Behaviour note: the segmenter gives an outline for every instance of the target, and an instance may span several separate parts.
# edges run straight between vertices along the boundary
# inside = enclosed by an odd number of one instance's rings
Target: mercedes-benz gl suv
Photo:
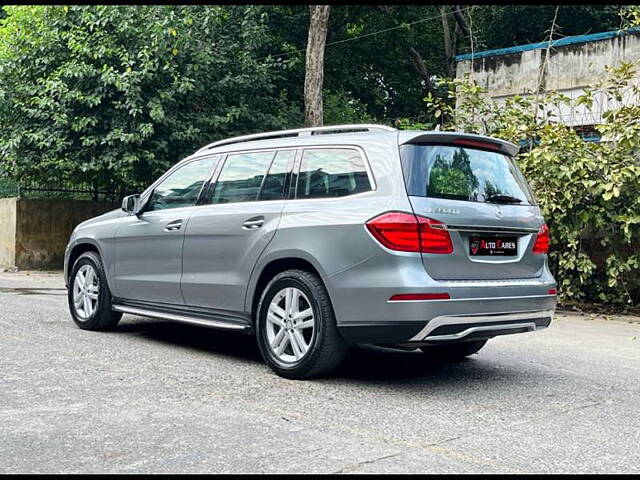
[[[424,351],[425,357],[456,361],[477,352],[494,336],[541,330],[550,324],[556,304],[556,283],[548,267],[549,232],[533,194],[513,159],[518,147],[503,140],[458,132],[400,131],[379,125],[346,125],[265,133],[233,138],[209,144],[175,165],[140,195],[125,197],[121,208],[84,222],[73,231],[65,255],[65,273],[71,317],[81,329],[98,330],[115,328],[123,313],[255,334],[264,360],[281,376],[299,379],[325,374],[340,364],[349,345],[357,342]]]

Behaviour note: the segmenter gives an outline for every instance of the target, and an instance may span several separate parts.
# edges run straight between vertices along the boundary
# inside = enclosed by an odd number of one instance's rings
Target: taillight
[[[450,236],[445,224],[436,220],[420,216],[416,216],[420,225],[421,248],[421,252],[425,253],[448,254],[452,253],[453,248]]]
[[[366,227],[377,240],[384,246],[392,250],[400,251],[447,254],[452,253],[453,249],[450,237],[445,225],[439,221],[405,212],[388,212],[366,222]]]
[[[533,247],[532,253],[537,254],[545,254],[548,252],[550,243],[550,235],[549,230],[546,224],[543,224],[538,233]]]

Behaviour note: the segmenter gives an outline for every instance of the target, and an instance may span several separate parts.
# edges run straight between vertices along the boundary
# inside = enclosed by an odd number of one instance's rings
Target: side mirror
[[[123,211],[127,212],[129,214],[138,214],[140,207],[140,194],[132,195],[123,198],[121,207]]]

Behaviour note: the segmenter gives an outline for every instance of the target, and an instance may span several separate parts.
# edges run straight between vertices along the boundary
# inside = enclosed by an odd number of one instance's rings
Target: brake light
[[[549,230],[546,224],[543,224],[538,233],[533,247],[532,253],[537,254],[545,254],[548,252],[550,243],[550,235]]]
[[[474,148],[481,148],[490,150],[495,151],[500,151],[501,149],[500,145],[492,142],[484,141],[480,141],[467,138],[460,138],[462,139],[457,139],[452,142],[455,145],[465,146]]]
[[[548,295],[557,295],[557,290],[556,288],[552,288],[548,290]]]
[[[446,254],[452,253],[453,247],[446,225],[439,221],[405,212],[388,212],[368,221],[365,226],[381,244],[387,248],[398,251]]]

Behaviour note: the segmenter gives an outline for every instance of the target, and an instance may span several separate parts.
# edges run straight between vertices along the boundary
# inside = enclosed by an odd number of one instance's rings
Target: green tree
[[[474,31],[475,43],[474,50],[501,48],[548,40],[548,31],[555,15],[556,5],[484,5],[475,7],[471,11],[471,23]],[[601,32],[620,28],[622,7],[618,5],[561,5],[559,9],[554,30],[554,39],[570,36]],[[466,53],[471,50],[468,43],[465,48]]]
[[[0,22],[0,166],[14,178],[24,181],[34,180],[52,185],[86,182],[94,189],[140,188],[197,146],[228,136],[291,126],[302,123],[301,109],[290,102],[279,84],[285,68],[262,54],[264,50],[272,47],[263,6],[93,6],[63,7],[23,6],[6,8],[9,16]]]

